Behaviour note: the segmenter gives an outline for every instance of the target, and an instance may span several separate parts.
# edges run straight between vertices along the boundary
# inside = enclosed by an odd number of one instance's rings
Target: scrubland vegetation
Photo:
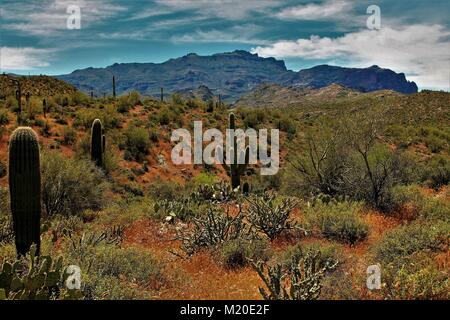
[[[59,265],[48,270],[26,267],[36,259],[30,254],[17,260],[8,183],[8,142],[17,124],[17,102],[14,96],[7,94],[0,104],[0,298],[167,299],[449,299],[449,261],[450,201],[448,184],[450,179],[449,126],[450,97],[449,93],[427,92],[407,96],[370,94],[334,101],[296,105],[284,110],[240,108],[233,110],[239,128],[277,128],[281,130],[281,168],[277,176],[259,176],[259,165],[248,165],[241,171],[206,165],[176,166],[170,160],[172,129],[183,127],[192,130],[193,121],[202,120],[205,128],[227,129],[229,112],[225,104],[184,99],[177,95],[169,102],[162,102],[133,92],[119,97],[91,98],[79,92],[54,92],[48,96],[32,96],[30,109],[22,102],[21,125],[30,127],[37,133],[40,146],[41,198],[40,251],[42,264],[46,256]],[[95,119],[100,119],[104,136],[101,166],[91,159],[91,127]],[[82,273],[81,290],[65,290],[64,267],[78,265]],[[370,291],[366,286],[366,268],[374,263],[381,266],[382,289]],[[30,287],[26,283],[40,272],[45,279]],[[241,187],[233,190],[230,178],[237,175]],[[245,182],[249,187],[248,195],[241,192]]]

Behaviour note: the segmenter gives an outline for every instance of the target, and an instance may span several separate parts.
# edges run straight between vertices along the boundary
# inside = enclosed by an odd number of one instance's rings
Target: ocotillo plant
[[[40,246],[40,226],[41,204],[41,181],[40,170],[39,147],[37,136],[35,132],[29,127],[20,127],[15,130],[11,136],[9,144],[9,181],[11,209],[13,220],[13,226],[15,237],[16,250],[18,255],[24,255],[29,251],[32,244],[36,244],[38,254]]]
[[[104,147],[103,149],[104,141],[103,130],[101,121],[99,119],[95,119],[92,125],[91,132],[91,159],[98,167],[102,168],[103,166],[103,157]]]
[[[234,136],[233,146],[230,151],[233,156],[233,159],[229,159],[232,161],[227,161],[226,156],[226,152],[227,151],[223,150],[223,159],[222,164],[227,172],[231,179],[231,185],[233,189],[234,189],[240,186],[240,177],[245,171],[249,163],[249,147],[247,146],[245,150],[245,157],[243,163],[238,163],[239,158],[237,138]],[[229,129],[234,131],[236,127],[235,126],[235,116],[232,112],[229,116]]]
[[[115,76],[113,76],[113,81],[112,79],[113,83],[113,97],[116,98],[116,87]]]

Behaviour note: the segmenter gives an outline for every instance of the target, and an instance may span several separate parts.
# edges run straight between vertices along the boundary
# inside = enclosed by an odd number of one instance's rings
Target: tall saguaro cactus
[[[164,100],[164,89],[162,86],[160,89],[160,101],[163,102]]]
[[[39,150],[39,146],[36,133],[30,127],[20,127],[15,130],[11,136],[9,146],[9,181],[11,209],[13,220],[13,226],[15,237],[16,250],[18,255],[24,255],[29,251],[32,244],[36,244],[38,254],[40,247],[40,227],[41,205],[41,184]]]
[[[104,148],[104,144],[105,144],[104,140],[103,129],[101,121],[99,119],[95,119],[92,125],[91,132],[91,160],[94,161],[97,166],[101,168],[103,167],[103,163],[104,157],[103,158]]]
[[[228,165],[226,158],[226,150],[223,151],[223,166],[227,172],[231,179],[231,185],[233,189],[234,189],[240,186],[240,178],[244,173],[249,163],[249,147],[247,146],[245,150],[245,154],[244,163],[240,164],[238,162],[239,157],[238,150],[237,139],[235,135],[232,150],[233,158]],[[235,116],[232,112],[229,116],[229,129],[236,130],[235,121]]]
[[[18,103],[18,109],[17,114],[18,112],[17,118],[19,125],[21,124],[21,120],[22,104],[22,91],[21,82],[18,80],[14,80],[14,81],[17,86],[16,95],[16,99]]]
[[[113,97],[116,98],[116,87],[115,76],[113,76],[113,81],[112,79],[113,83]]]

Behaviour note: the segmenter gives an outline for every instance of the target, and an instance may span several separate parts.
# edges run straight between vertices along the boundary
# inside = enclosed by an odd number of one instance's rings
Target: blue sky
[[[288,0],[71,0],[1,0],[0,71],[24,74],[60,74],[69,73],[76,69],[90,67],[104,67],[117,62],[161,62],[193,52],[202,55],[242,49],[264,56],[271,56],[285,60],[289,69],[297,70],[324,63],[353,67],[367,67],[375,64],[399,72],[403,72],[421,88],[450,90],[450,5],[448,0],[358,0],[320,0],[314,1]],[[71,30],[67,28],[67,9],[72,4],[81,8],[81,30]],[[379,30],[370,30],[366,23],[369,16],[366,11],[369,5],[378,5],[381,10],[381,24]]]

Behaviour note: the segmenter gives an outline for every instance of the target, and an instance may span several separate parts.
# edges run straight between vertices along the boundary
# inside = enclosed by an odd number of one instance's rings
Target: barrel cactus
[[[97,166],[97,167],[101,168],[103,167],[103,163],[104,157],[103,158],[104,148],[104,140],[103,129],[101,121],[99,119],[95,119],[92,125],[91,134],[91,159]]]
[[[24,255],[29,251],[32,244],[36,244],[38,254],[40,247],[40,232],[41,198],[40,154],[38,141],[36,133],[30,127],[20,127],[15,130],[11,136],[9,146],[9,181],[11,210],[13,219],[13,226],[15,237],[16,250],[18,255]]]

